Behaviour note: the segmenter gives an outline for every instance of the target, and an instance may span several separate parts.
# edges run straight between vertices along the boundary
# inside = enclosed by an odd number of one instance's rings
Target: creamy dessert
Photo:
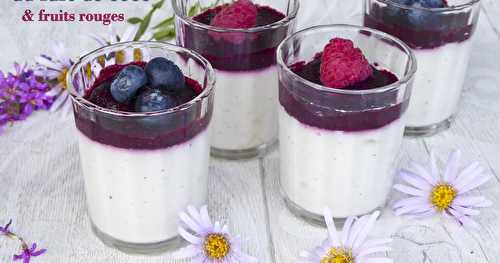
[[[414,51],[418,64],[418,70],[414,82],[415,88],[413,92],[410,104],[406,126],[408,135],[431,135],[441,130],[448,128],[459,104],[470,54],[471,41],[477,22],[479,1],[459,0],[367,0],[364,22],[365,26],[381,30],[400,38],[408,44]]]
[[[256,4],[249,0],[239,0],[229,4],[224,4],[207,10],[192,18],[187,18],[179,6],[186,1],[178,0],[176,6],[178,36],[177,40],[180,45],[198,52],[208,59],[216,70],[217,78],[217,93],[215,97],[214,122],[212,141],[212,153],[217,156],[234,159],[252,157],[264,152],[277,138],[278,128],[278,120],[276,108],[278,98],[276,56],[276,48],[292,29],[298,2],[286,0],[263,2]],[[288,10],[288,16],[273,6],[279,6],[284,10]],[[283,9],[284,5],[293,9]]]
[[[401,63],[407,65],[409,72],[399,69],[395,72],[379,63],[370,64],[361,51],[350,39],[334,38],[313,58],[304,58],[300,55],[291,55],[296,61],[284,67],[280,74],[279,102],[280,148],[280,184],[288,205],[293,211],[307,218],[321,220],[321,214],[325,207],[330,208],[334,216],[340,218],[368,213],[384,204],[392,184],[395,166],[395,158],[399,151],[404,131],[404,114],[407,108],[410,87],[407,86],[413,67],[411,62]],[[342,35],[342,29],[355,31],[363,28],[343,26],[332,26],[321,29],[310,29],[295,38],[288,39],[283,45],[296,41],[305,51],[311,43],[299,43],[298,39],[307,38],[316,31],[323,36]],[[349,38],[370,42],[370,36],[356,36],[352,31]],[[313,45],[318,45],[325,40],[315,39]],[[284,50],[297,50],[293,47],[279,47]],[[395,67],[398,63],[387,63]]]
[[[201,206],[207,202],[207,186],[210,140],[209,126],[212,113],[210,103],[205,110],[203,105],[205,98],[211,98],[211,86],[203,86],[195,80],[187,77],[175,63],[163,57],[158,57],[147,62],[135,62],[123,65],[110,65],[101,70],[93,83],[75,103],[75,121],[78,132],[79,146],[87,200],[88,212],[97,235],[106,243],[128,252],[146,253],[151,249],[157,249],[167,245],[177,237],[177,214],[189,205]],[[95,107],[92,112],[88,110],[79,101]]]

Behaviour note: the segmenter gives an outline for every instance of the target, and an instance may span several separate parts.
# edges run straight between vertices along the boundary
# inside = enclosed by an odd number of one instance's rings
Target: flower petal
[[[191,263],[213,263],[215,262],[210,262],[206,257],[205,255],[200,255],[198,256],[197,256],[191,259]]]
[[[428,203],[422,203],[420,204],[410,205],[396,209],[394,212],[397,216],[400,216],[406,214],[418,214],[427,212],[434,209],[433,208],[432,205]]]
[[[487,175],[481,175],[483,176],[476,177],[474,181],[469,183],[465,185],[456,186],[459,195],[470,191],[478,187],[479,187],[489,181],[492,177],[493,176]]]
[[[475,228],[479,228],[479,225],[469,217],[456,210],[452,209],[448,209],[447,211],[453,215],[458,222],[464,226],[469,226]]]
[[[193,231],[198,234],[202,233],[203,231],[202,227],[192,218],[187,214],[184,212],[179,213],[179,215],[182,222]]]
[[[177,259],[191,258],[192,257],[202,254],[201,248],[198,246],[193,245],[189,245],[186,247],[182,248],[177,251],[173,253],[173,257]]]
[[[434,185],[438,183],[438,181],[436,177],[435,177],[427,171],[424,167],[417,163],[413,161],[410,161],[409,165],[410,169],[415,171],[416,173],[414,174],[416,174],[424,179],[432,185]]]
[[[433,187],[429,183],[417,175],[412,172],[404,169],[399,172],[399,176],[405,181],[409,184],[421,190],[429,191]]]
[[[331,210],[329,208],[325,208],[324,211],[324,217],[328,232],[330,241],[331,242],[333,246],[339,246],[340,244],[340,240],[339,240],[335,224],[333,220],[333,218]]]
[[[386,252],[391,251],[391,247],[387,246],[380,246],[378,247],[373,247],[362,250],[358,253],[357,257],[363,257],[367,256],[371,254],[383,252]]]
[[[439,169],[438,170],[437,159],[434,151],[431,151],[430,154],[430,173],[433,177],[434,178],[440,178]]]
[[[400,200],[393,205],[393,209],[396,209],[405,206],[419,204],[428,202],[428,198],[426,198],[417,196],[415,197],[411,197]]]
[[[135,26],[128,26],[122,36],[120,40],[120,42],[124,42],[133,41],[136,33],[138,30],[139,29]]]
[[[220,233],[222,232],[222,228],[220,222],[217,221],[214,223],[213,230],[215,233]]]
[[[366,223],[361,230],[356,238],[356,240],[354,241],[352,249],[355,250],[362,246],[362,245],[365,241],[368,235],[371,231],[376,221],[380,215],[380,211],[376,211],[369,215],[364,216],[369,218],[368,219]]]
[[[39,256],[43,254],[48,250],[46,249],[41,249],[41,250],[31,253],[32,257],[33,255],[34,257]]]
[[[59,109],[67,102],[69,101],[68,98],[68,94],[61,94],[61,95],[57,97],[55,101],[53,103],[50,109],[51,112],[57,111]]]
[[[412,219],[419,219],[429,217],[435,215],[437,212],[434,208],[426,212],[419,213],[408,215],[407,214],[407,218]]]
[[[460,158],[461,156],[461,151],[459,150],[454,150],[450,155],[443,175],[443,179],[446,183],[447,182],[453,181],[456,177],[458,172]]]
[[[352,248],[355,241],[356,241],[357,237],[361,231],[362,231],[363,227],[368,219],[368,217],[364,216],[363,216],[355,221],[351,229],[348,240],[346,244],[344,244],[344,247],[351,248]]]
[[[63,66],[56,63],[55,62],[48,59],[44,57],[40,56],[39,56],[35,58],[35,62],[48,68],[54,69],[59,71],[63,69]]]
[[[450,181],[450,183],[456,187],[456,185],[467,183],[468,181],[472,180],[477,176],[478,176],[484,172],[483,168],[478,162],[474,162],[469,165],[465,168],[458,174],[454,180]]]
[[[430,195],[426,192],[422,190],[411,187],[404,185],[400,184],[396,184],[395,186],[394,184],[394,189],[407,194],[415,196],[426,197]]]
[[[475,216],[480,214],[480,211],[475,209],[459,206],[453,205],[451,207],[456,210],[467,216]]]
[[[352,225],[354,222],[354,217],[348,217],[343,227],[341,240],[342,244],[346,244],[349,238],[350,230],[351,232]]]
[[[184,238],[184,239],[192,244],[199,245],[203,243],[203,241],[202,239],[191,234],[183,228],[182,227],[178,227],[178,232],[180,236]]]
[[[87,36],[93,39],[101,46],[106,46],[108,45],[107,40],[100,36],[95,34],[87,34]]]
[[[200,210],[200,214],[201,222],[202,222],[204,227],[206,228],[210,228],[212,227],[212,223],[208,213],[208,208],[205,204]]]
[[[480,196],[458,196],[453,200],[453,205],[465,206],[476,207],[488,207],[493,205],[493,203],[489,200],[484,197]]]

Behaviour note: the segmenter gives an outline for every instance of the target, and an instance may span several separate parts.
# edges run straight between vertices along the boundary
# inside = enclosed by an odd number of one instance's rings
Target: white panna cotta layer
[[[265,69],[252,71],[240,72],[234,72],[215,70],[217,75],[213,126],[212,146],[218,149],[225,150],[248,150],[262,145],[271,143],[277,138],[278,130],[278,120],[276,108],[278,103],[278,79],[277,66],[272,66]]]
[[[207,129],[187,142],[159,150],[129,150],[106,145],[93,141],[78,131],[80,153],[85,185],[88,209],[91,220],[99,230],[110,236],[124,242],[144,244],[166,241],[177,236],[177,229],[178,213],[183,210],[189,205],[200,206],[207,203],[207,185],[209,158],[209,133]]]
[[[468,63],[470,56],[470,52],[471,40],[467,40],[459,43],[450,43],[437,48],[419,50],[421,49],[414,50],[418,65],[418,69],[415,76],[410,104],[408,111],[407,126],[412,127],[422,127],[437,124],[444,121],[452,116],[456,113],[462,91]]]
[[[404,131],[404,120],[400,118],[381,128],[371,130],[355,132],[333,131],[313,127],[303,124],[287,113],[284,108],[280,106],[279,120],[280,128],[280,156],[281,160],[280,175],[280,184],[287,198],[295,204],[311,213],[322,215],[325,207],[331,208],[334,217],[341,218],[368,213],[385,204],[387,198],[392,185],[396,166],[395,161],[401,145]]]

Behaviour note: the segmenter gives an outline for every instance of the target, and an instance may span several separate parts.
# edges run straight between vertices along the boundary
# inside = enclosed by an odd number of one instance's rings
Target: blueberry
[[[386,11],[388,16],[393,17],[399,21],[400,17],[405,15],[404,14],[405,10],[404,9],[394,5],[388,5]],[[393,2],[408,6],[412,6],[417,0],[393,0]]]
[[[185,81],[184,76],[182,72],[177,65],[176,65],[171,61],[165,58],[157,57],[148,62],[145,68],[146,73],[151,85],[152,89],[159,89],[167,91],[174,91],[178,90],[183,89],[185,85]]]
[[[423,7],[428,8],[441,8],[445,7],[445,4],[443,0],[418,0],[418,1]]]
[[[145,71],[140,67],[134,65],[130,65],[123,68],[113,81],[111,85],[111,93],[114,99],[119,102],[123,103],[132,98],[139,89],[147,83],[147,77]]]
[[[183,104],[188,102],[194,99],[197,95],[195,91],[191,88],[186,88],[176,93],[177,100],[179,101],[179,104]]]
[[[419,27],[432,29],[435,30],[441,30],[441,28],[445,25],[439,22],[441,21],[440,16],[440,15],[430,11],[426,10],[415,9],[410,11],[408,15],[408,19],[410,22],[412,24]]]
[[[414,4],[416,2],[414,1],[419,1],[417,0],[395,0],[396,3],[397,1],[397,3],[410,6]]]
[[[171,95],[156,89],[149,89],[151,90],[146,90],[141,93],[137,98],[135,104],[135,108],[136,112],[150,112],[159,111],[178,106],[178,103],[175,97]]]

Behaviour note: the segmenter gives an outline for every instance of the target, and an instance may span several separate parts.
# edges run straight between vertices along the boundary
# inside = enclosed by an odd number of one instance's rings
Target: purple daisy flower
[[[430,161],[430,169],[427,169],[423,166],[414,162],[409,163],[412,171],[403,169],[399,173],[399,177],[410,185],[397,184],[393,187],[399,191],[405,193],[411,196],[396,203],[393,207],[396,215],[411,215],[415,217],[424,217],[439,214],[456,219],[462,225],[467,226],[478,227],[477,223],[471,219],[472,216],[480,214],[478,208],[490,207],[493,203],[482,196],[473,196],[467,195],[473,190],[488,182],[493,177],[489,173],[476,162],[473,163],[461,169],[459,162],[460,162],[461,152],[457,150],[451,154],[443,174],[439,173],[435,155],[431,152]]]
[[[14,261],[21,260],[24,262],[22,263],[29,263],[32,257],[36,257],[41,255],[45,253],[48,250],[44,249],[41,249],[37,251],[36,252],[37,244],[35,243],[33,243],[30,249],[26,244],[23,244],[23,249],[22,253],[18,255],[14,255],[13,258]]]
[[[67,90],[67,83],[66,83],[68,71],[74,63],[68,56],[66,48],[62,43],[58,42],[53,45],[52,54],[48,55],[43,54],[35,58],[36,64],[34,72],[35,75],[50,84],[50,89],[46,95],[56,98],[50,108],[50,111],[62,110],[66,117],[71,111],[71,102],[69,94]]]
[[[199,211],[195,208],[191,206],[187,208],[187,212],[180,212],[180,224],[178,228],[179,234],[191,244],[175,253],[175,258],[192,258],[192,262],[201,263],[253,263],[258,261],[253,257],[248,255],[241,251],[241,242],[239,238],[231,236],[226,225],[222,226],[219,222],[212,223],[209,217],[207,206],[203,206]]]
[[[41,81],[35,76],[34,71],[30,69],[25,65],[21,65],[14,63],[15,73],[9,73],[5,74],[0,71],[0,127],[1,127],[10,122],[26,119],[33,111],[41,109],[48,109],[53,102],[53,97],[47,94],[49,88],[47,84]]]
[[[373,255],[377,253],[385,253],[392,249],[387,245],[393,241],[389,238],[368,240],[367,238],[381,212],[377,211],[369,215],[366,215],[359,218],[355,217],[349,217],[346,221],[341,232],[337,231],[330,209],[325,209],[324,216],[328,232],[328,238],[322,242],[322,244],[311,251],[303,251],[300,255],[301,259],[297,263],[332,263],[336,262],[349,263],[392,263],[393,260],[387,257]]]
[[[6,235],[10,233],[10,232],[9,228],[12,223],[12,219],[10,220],[9,221],[4,227],[1,227],[0,225],[0,233],[4,234]]]

